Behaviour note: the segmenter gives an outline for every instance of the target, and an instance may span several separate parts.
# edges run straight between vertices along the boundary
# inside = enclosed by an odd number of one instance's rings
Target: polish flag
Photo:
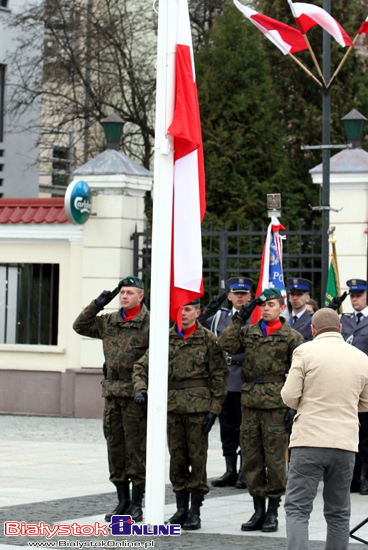
[[[368,35],[368,17],[367,17],[358,31],[358,34],[362,34],[363,32]]]
[[[262,14],[242,4],[238,0],[234,0],[235,5],[271,42],[281,50],[283,54],[294,53],[308,49],[308,47],[303,36],[299,30]]]
[[[348,46],[353,46],[353,42],[345,31],[337,21],[327,12],[323,8],[307,3],[294,3],[290,0],[288,1],[301,33],[306,34],[309,29],[316,25],[319,25],[332,36],[333,36],[338,43],[343,47]]]
[[[263,290],[270,288],[278,288],[282,293],[285,299],[285,304],[287,303],[284,282],[282,266],[282,240],[286,238],[286,237],[279,234],[280,229],[284,230],[284,228],[276,217],[272,217],[268,229],[261,262],[261,271],[256,293],[256,298],[261,294]],[[251,324],[254,324],[261,319],[261,310],[258,305],[253,312],[251,319]]]
[[[182,314],[181,308],[194,299],[203,296],[202,259],[201,225],[205,212],[205,183],[202,138],[198,102],[190,24],[187,0],[178,0],[175,93],[175,103],[173,120],[168,130],[168,134],[174,137],[174,180],[173,213],[170,304],[170,312],[171,318],[181,330]]]

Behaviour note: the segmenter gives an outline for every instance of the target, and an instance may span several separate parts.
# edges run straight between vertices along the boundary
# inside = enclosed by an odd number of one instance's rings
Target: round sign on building
[[[83,224],[87,222],[91,213],[92,207],[92,196],[91,191],[87,183],[83,181],[73,181],[68,186],[65,195],[64,204],[67,217],[70,222],[77,224]]]

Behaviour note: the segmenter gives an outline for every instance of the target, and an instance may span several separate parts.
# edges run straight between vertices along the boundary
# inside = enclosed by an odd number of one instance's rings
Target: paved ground
[[[15,536],[10,538],[4,534],[4,522],[19,522],[38,524],[42,521],[49,525],[59,524],[104,525],[104,513],[114,508],[116,497],[112,486],[108,480],[106,449],[100,420],[17,416],[1,415],[0,420],[0,520],[2,528],[0,534],[0,550],[11,550],[37,541],[50,548],[60,540],[59,547],[70,548],[82,543],[86,546],[91,542],[107,543],[112,547],[112,541],[120,543],[121,547],[142,546],[144,541],[159,550],[174,549],[200,549],[229,550],[240,546],[246,550],[280,550],[286,547],[285,516],[281,505],[278,532],[268,535],[259,532],[247,534],[240,531],[240,525],[252,515],[252,500],[247,491],[233,488],[216,489],[212,488],[201,510],[202,530],[195,532],[185,533],[179,537],[127,537],[83,536],[55,537],[49,542],[43,537]],[[322,500],[320,487],[310,522],[310,550],[324,550],[325,526],[322,510]],[[218,424],[210,433],[210,446],[208,462],[208,474],[210,479],[222,474],[224,465],[220,447]],[[368,498],[352,493],[352,527],[368,517]],[[166,489],[165,520],[176,510],[173,495],[168,482]],[[368,539],[368,525],[356,533],[360,538]],[[364,546],[353,540],[348,549],[355,550]]]

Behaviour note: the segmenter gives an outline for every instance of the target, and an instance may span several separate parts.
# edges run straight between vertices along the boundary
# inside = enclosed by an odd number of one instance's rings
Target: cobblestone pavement
[[[29,524],[39,522],[41,517],[46,524],[51,525],[69,520],[73,517],[83,517],[101,514],[101,517],[116,504],[115,493],[104,493],[90,496],[41,502],[0,508],[0,522],[2,526],[5,521],[24,521]],[[183,550],[187,549],[196,550],[210,549],[217,550],[229,550],[240,546],[246,550],[285,550],[286,542],[284,538],[261,537],[248,537],[244,534],[236,533],[232,536],[215,534],[203,534],[199,532],[182,534],[179,538],[147,537],[147,540],[156,542],[154,546],[157,550]],[[28,546],[29,541],[42,541],[46,547],[45,538],[31,537],[17,537],[16,542],[17,546]],[[106,540],[106,536],[94,537],[69,537],[65,540],[86,542],[86,540],[99,541]],[[217,498],[230,494],[233,489],[229,488],[220,488],[216,494],[210,493],[207,498]],[[15,543],[14,539],[5,536],[3,528],[0,534],[0,545],[11,545]],[[325,542],[310,541],[310,550],[324,550]],[[166,485],[166,504],[174,502],[173,494],[169,485]],[[142,537],[114,537],[114,540],[127,540],[131,542],[137,542],[142,541]],[[349,550],[362,550],[362,544],[349,544]]]
[[[23,453],[27,452],[27,446],[24,442],[29,441],[36,445],[47,442],[50,450],[50,456],[45,463],[44,477],[39,481],[47,490],[42,494],[54,497],[61,494],[60,489],[65,482],[58,478],[60,464],[51,462],[55,459],[52,451],[57,449],[56,455],[64,469],[76,467],[69,458],[64,464],[59,453],[59,448],[72,449],[75,454],[84,443],[88,457],[95,446],[105,450],[101,420],[90,419],[52,418],[0,415],[1,460],[3,468],[0,491],[4,505],[0,506],[0,550],[11,550],[39,541],[46,547],[53,546],[43,538],[29,537],[7,537],[4,533],[4,521],[23,521],[29,524],[43,522],[50,525],[74,521],[73,518],[86,518],[86,524],[90,516],[100,516],[99,520],[102,524],[105,513],[113,509],[116,503],[116,495],[114,491],[79,495],[68,498],[47,499],[37,502],[21,497],[26,490],[30,479],[35,477],[32,464]],[[221,550],[228,550],[240,547],[245,550],[286,550],[286,538],[269,536],[241,533],[240,526],[237,522],[232,535],[195,532],[184,533],[179,537],[145,537],[148,542],[153,541],[155,550],[202,550],[206,549]],[[85,472],[86,468],[90,468],[91,474],[88,488],[93,488],[97,482],[93,477],[98,470],[102,479],[107,475],[99,470],[101,462],[92,457],[90,464],[85,458],[85,453],[75,459],[80,468],[76,473]],[[69,547],[74,543],[79,542],[115,540],[142,543],[142,537],[94,537],[79,537],[57,538],[70,542]],[[234,488],[218,488],[207,495],[206,500],[217,499],[234,495]],[[166,487],[166,504],[173,504],[175,499],[169,483]],[[310,541],[310,550],[323,550],[325,546],[324,541]],[[358,543],[350,543],[349,550],[360,550],[363,546]],[[12,469],[12,479],[4,472],[4,468],[11,470],[12,462],[18,467]],[[20,504],[10,505],[15,495]],[[216,458],[222,451],[217,448],[214,454]],[[44,446],[38,455],[43,458]],[[55,471],[54,478],[49,472]],[[105,458],[102,454],[103,463],[105,466]],[[223,460],[219,456],[221,467]],[[362,507],[362,514],[367,510]],[[213,475],[218,475],[214,469]]]

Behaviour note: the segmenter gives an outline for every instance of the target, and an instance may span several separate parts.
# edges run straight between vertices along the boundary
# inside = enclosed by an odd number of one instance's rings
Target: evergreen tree
[[[222,16],[216,19],[203,47],[195,59],[205,158],[207,210],[205,220],[205,228],[212,222],[217,226],[225,222],[231,227],[238,223],[243,225],[247,220],[265,219],[266,193],[283,191],[288,180],[287,160],[284,151],[285,133],[280,114],[280,102],[273,90],[270,68],[260,33],[242,17],[233,5],[228,5]]]
[[[315,192],[305,194],[306,187],[313,186],[308,171],[314,166],[322,162],[322,150],[302,151],[301,144],[318,145],[322,144],[322,89],[295,63],[287,56],[283,56],[275,46],[265,39],[268,56],[270,63],[274,91],[280,98],[282,106],[281,114],[288,134],[286,145],[291,186],[293,193],[287,198],[291,200],[290,207],[301,217],[311,221],[312,216],[307,204],[318,204],[318,197]],[[356,47],[351,53],[340,72],[331,86],[331,144],[341,144],[346,142],[344,130],[340,119],[355,107],[368,118],[368,98],[366,91],[368,82],[367,65]],[[339,2],[332,2],[331,14],[343,27],[352,39],[367,15],[363,5],[355,0],[344,0]],[[260,0],[255,7],[262,13],[296,27],[295,21],[288,4],[283,0]],[[322,28],[317,26],[308,31],[308,37],[322,70]],[[331,36],[331,77],[346,52]],[[317,76],[318,75],[308,50],[295,55]],[[316,0],[315,4],[323,7],[323,0]],[[335,154],[336,150],[331,149],[331,156]],[[357,43],[367,40],[363,37]],[[314,216],[319,220],[319,213]]]
[[[322,143],[322,89],[289,56],[285,56],[272,44],[229,2],[222,16],[215,19],[202,49],[195,57],[205,156],[207,208],[205,227],[211,222],[244,224],[246,219],[265,221],[265,194],[279,191],[282,195],[283,221],[296,225],[301,218],[309,224],[320,221],[320,213],[314,213],[309,206],[319,204],[319,187],[313,184],[308,171],[323,160],[321,151],[300,150],[302,145],[318,145]],[[354,107],[368,117],[368,96],[366,92],[368,82],[367,63],[356,47],[331,86],[331,144],[345,143],[344,129],[340,119]],[[345,0],[332,3],[331,13],[353,39],[366,16],[365,6],[355,0]],[[262,13],[296,27],[290,8],[285,0],[258,0],[253,7]],[[322,69],[322,29],[317,25],[307,33]],[[346,51],[331,38],[331,76]],[[318,77],[309,51],[295,55]],[[357,44],[367,40],[364,34]],[[314,2],[322,7],[322,0]]]

